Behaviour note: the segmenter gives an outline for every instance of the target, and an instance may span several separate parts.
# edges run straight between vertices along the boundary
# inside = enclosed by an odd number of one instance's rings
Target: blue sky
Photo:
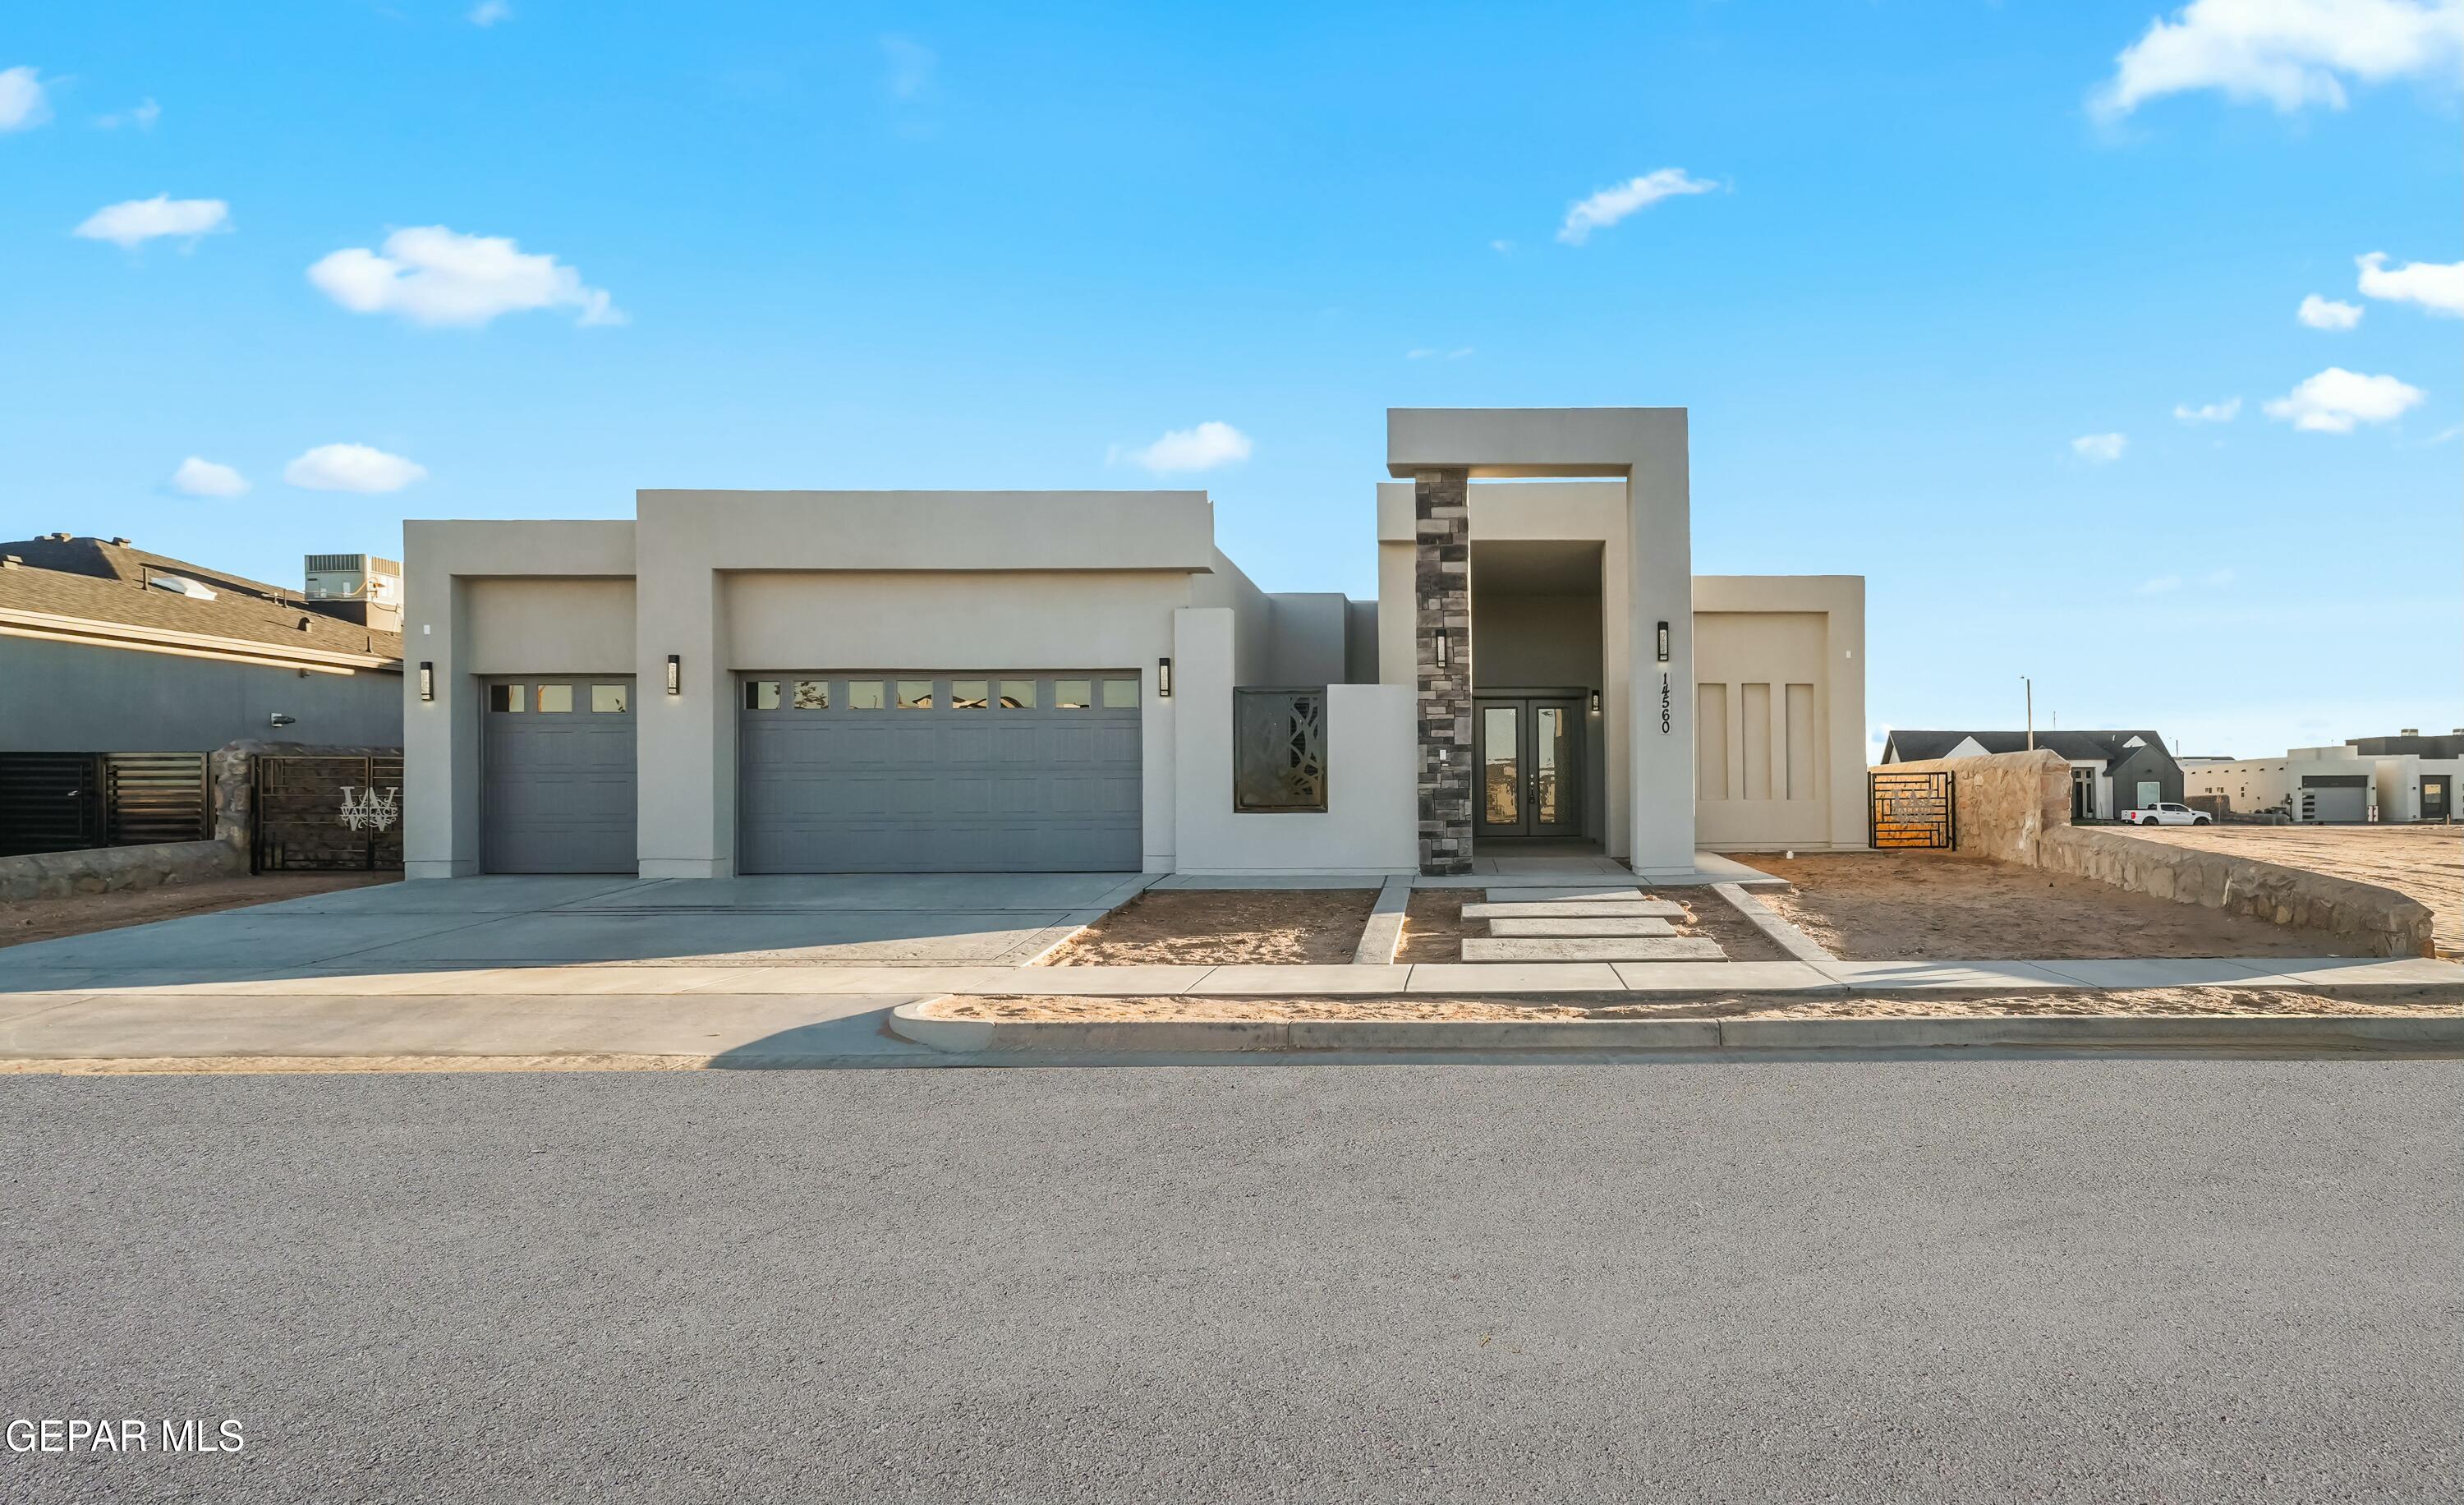
[[[2021,674],[2034,675],[2040,723],[2153,725],[2186,751],[2245,754],[2464,719],[2464,322],[2453,303],[2464,195],[2455,0],[2292,0],[2269,31],[2254,3],[1691,3],[1529,7],[633,6],[311,3],[17,7],[0,41],[0,533],[77,530],[292,582],[305,551],[395,550],[402,517],[626,516],[634,487],[1206,487],[1224,547],[1265,587],[1375,593],[1372,503],[1388,405],[1677,405],[1690,408],[1697,570],[1866,574],[1873,726],[2016,725]],[[1573,207],[1639,178],[1671,193],[1567,238]],[[1164,450],[1214,465],[1156,475],[1139,457],[1162,436],[1214,424],[1238,434]]]

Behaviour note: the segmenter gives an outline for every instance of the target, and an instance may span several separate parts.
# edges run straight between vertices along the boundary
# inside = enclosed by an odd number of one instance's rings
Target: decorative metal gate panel
[[[1948,771],[1900,773],[1869,772],[1869,844],[1878,850],[1953,850],[1956,845],[1955,775]]]
[[[205,755],[194,753],[114,753],[101,756],[101,772],[106,845],[118,846],[207,840],[212,837],[212,806]]]
[[[401,807],[403,762],[401,755],[259,755],[253,760],[251,868],[255,872],[401,870],[403,863]]]

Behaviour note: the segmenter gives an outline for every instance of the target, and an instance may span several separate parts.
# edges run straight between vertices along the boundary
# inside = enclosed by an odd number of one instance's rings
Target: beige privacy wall
[[[2279,925],[2317,930],[2360,943],[2378,956],[2432,956],[2432,916],[2428,907],[2393,890],[2255,859],[2146,840],[2117,830],[2074,828],[2070,823],[2070,769],[2065,760],[2051,751],[2041,751],[1894,764],[1876,772],[1905,773],[1949,770],[1956,776],[1957,853],[2011,861],[2104,882],[2125,890],[2240,914]]]

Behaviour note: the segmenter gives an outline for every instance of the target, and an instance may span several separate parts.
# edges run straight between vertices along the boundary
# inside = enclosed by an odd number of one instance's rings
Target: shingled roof
[[[2038,730],[2033,734],[2035,748],[2054,751],[2071,762],[2098,760],[2111,766],[2138,750],[2130,744],[2134,739],[2169,756],[2159,734],[2151,730]],[[2018,731],[1896,730],[1889,734],[1887,750],[1896,753],[1895,761],[1913,762],[1943,758],[1966,740],[1972,739],[1990,754],[2026,751],[2030,734]]]
[[[374,629],[304,606],[299,592],[133,547],[122,541],[53,536],[0,544],[0,631],[171,651],[333,667],[400,670],[402,634]],[[153,583],[165,577],[193,582],[214,594],[208,600]]]

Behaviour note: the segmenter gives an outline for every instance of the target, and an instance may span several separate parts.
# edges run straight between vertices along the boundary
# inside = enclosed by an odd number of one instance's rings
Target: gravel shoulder
[[[1898,961],[2015,958],[2057,960],[2201,957],[2343,956],[2363,954],[2348,938],[2273,925],[2254,918],[2126,891],[2091,879],[1986,859],[1878,852],[1754,857],[1754,866],[1792,884],[1790,890],[1757,889],[1756,896],[1843,960]]]
[[[2393,889],[2426,904],[2433,911],[2433,939],[2440,957],[2464,958],[2464,825],[2335,826],[2329,827],[2225,825],[2206,827],[2115,827],[2133,837],[2255,858]]]
[[[398,873],[343,873],[340,874],[278,874],[227,877],[152,888],[0,903],[0,947],[80,935],[401,880]]]

